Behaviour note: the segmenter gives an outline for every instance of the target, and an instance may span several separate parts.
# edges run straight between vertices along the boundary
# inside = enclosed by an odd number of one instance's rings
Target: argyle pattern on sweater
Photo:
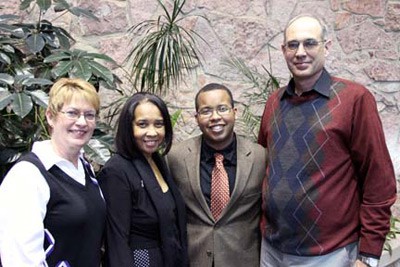
[[[324,77],[317,85],[318,91],[313,90],[298,96],[286,91],[287,87],[281,88],[268,99],[260,128],[259,143],[267,148],[269,157],[267,172],[267,178],[263,187],[263,213],[261,227],[263,235],[271,245],[285,253],[304,256],[323,255],[360,239],[360,251],[374,255],[379,255],[387,232],[391,206],[395,199],[395,182],[393,168],[386,146],[379,116],[373,95],[364,87],[354,82],[330,76],[325,72]],[[375,226],[378,222],[382,225],[379,229]]]
[[[302,233],[302,240],[291,239],[284,245],[286,249],[293,250],[300,254],[299,249],[303,247],[318,247],[319,232],[318,222],[322,213],[315,201],[319,193],[315,188],[315,181],[308,178],[313,176],[326,177],[320,166],[325,157],[324,146],[329,140],[329,135],[325,129],[325,125],[331,121],[331,112],[340,106],[340,98],[337,91],[333,90],[335,97],[330,101],[335,104],[327,105],[329,99],[322,97],[311,100],[311,104],[299,103],[293,103],[289,101],[275,104],[282,105],[275,115],[271,122],[273,144],[272,148],[269,152],[274,155],[270,163],[269,186],[270,197],[269,210],[273,213],[288,213],[292,215],[284,217],[284,221],[278,222],[285,225],[291,232]],[[285,204],[275,202],[282,200],[282,195],[285,199]]]

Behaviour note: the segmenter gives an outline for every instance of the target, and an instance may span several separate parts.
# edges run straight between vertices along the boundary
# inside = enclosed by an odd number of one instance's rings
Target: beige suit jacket
[[[197,136],[173,146],[168,155],[168,162],[172,175],[180,190],[187,208],[188,244],[190,267],[211,267],[214,260],[214,267],[248,267],[259,266],[260,248],[261,239],[259,225],[261,210],[261,197],[262,183],[266,169],[266,150],[261,146],[237,135],[237,165],[235,186],[229,204],[223,211],[219,220],[215,221],[202,193],[200,185],[200,162],[201,136]]]

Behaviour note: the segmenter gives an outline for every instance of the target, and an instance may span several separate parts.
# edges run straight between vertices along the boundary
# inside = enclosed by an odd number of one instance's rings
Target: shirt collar
[[[33,152],[39,157],[46,169],[47,170],[49,170],[53,165],[62,164],[60,165],[67,164],[73,164],[71,163],[65,159],[59,156],[55,153],[51,143],[51,140],[46,140],[44,141],[40,141],[34,142],[32,149],[32,153]],[[83,158],[83,148],[80,153],[80,158]],[[80,164],[78,161],[78,165]]]
[[[321,74],[311,91],[314,91],[328,98],[330,97],[331,85],[331,77],[329,73],[327,72],[325,68],[324,68]],[[282,95],[281,99],[288,96],[296,96],[295,91],[294,93],[295,88],[294,79],[292,78],[289,82],[283,94]]]
[[[236,163],[236,156],[235,158],[236,152],[236,136],[234,133],[234,137],[232,142],[225,148],[221,150],[216,150],[208,145],[204,140],[203,136],[202,142],[201,153],[206,162],[213,162],[215,161],[214,156],[215,153],[219,153],[223,155],[224,157],[224,163],[235,165]]]

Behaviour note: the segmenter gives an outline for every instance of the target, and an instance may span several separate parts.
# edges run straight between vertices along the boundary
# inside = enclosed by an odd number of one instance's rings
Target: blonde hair
[[[77,97],[83,99],[91,104],[95,109],[97,114],[99,112],[100,104],[100,100],[96,90],[93,85],[86,81],[81,79],[75,78],[61,78],[51,87],[49,95],[49,99],[48,110],[52,116],[56,116],[56,115],[62,108],[65,103],[71,102],[73,98]]]

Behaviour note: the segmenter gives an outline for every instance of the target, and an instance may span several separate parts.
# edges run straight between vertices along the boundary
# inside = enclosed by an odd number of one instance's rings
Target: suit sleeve
[[[116,166],[116,160],[107,165],[106,165],[98,175],[99,183],[105,198],[107,206],[106,237],[105,243],[106,253],[106,267],[129,267],[134,266],[133,253],[129,245],[129,239],[131,216],[131,186],[128,177],[127,170],[120,165]]]
[[[355,103],[354,109],[351,148],[352,161],[358,171],[358,176],[359,182],[362,187],[360,214],[361,229],[360,232],[360,253],[371,255],[380,256],[385,239],[385,237],[389,230],[391,213],[390,207],[396,201],[396,185],[394,171],[385,141],[384,134],[374,98],[371,93],[365,92]]]

